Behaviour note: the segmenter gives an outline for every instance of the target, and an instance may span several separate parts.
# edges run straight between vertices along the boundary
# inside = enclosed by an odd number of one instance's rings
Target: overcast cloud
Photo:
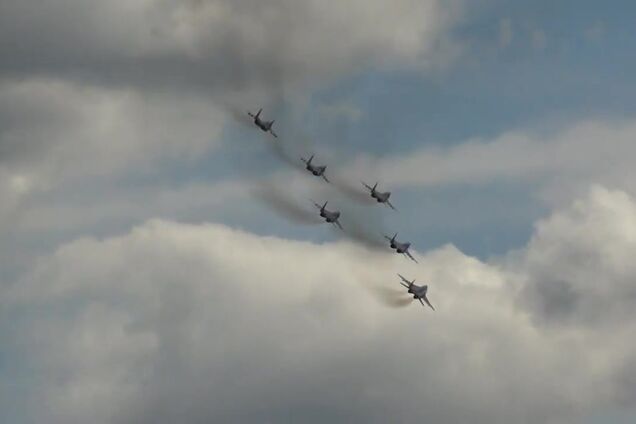
[[[369,66],[384,65],[391,67],[409,65],[428,66],[441,64],[453,57],[455,49],[443,32],[459,14],[459,1],[448,2],[403,0],[391,2],[381,0],[341,2],[338,7],[319,1],[259,0],[188,0],[176,2],[167,0],[99,1],[63,0],[55,2],[17,1],[3,2],[0,21],[1,52],[5,59],[1,69],[5,75],[22,78],[26,75],[55,75],[64,78],[86,78],[101,83],[162,87],[179,85],[211,92],[238,91],[253,87],[256,91],[281,89],[303,83],[314,83],[316,79],[331,78]]]
[[[0,420],[12,423],[141,423],[284,422],[587,423],[633,407],[636,396],[636,266],[636,189],[633,169],[635,121],[630,115],[575,116],[535,125],[507,125],[494,136],[476,132],[449,145],[422,131],[416,138],[402,139],[390,120],[393,112],[419,118],[423,112],[401,98],[381,104],[379,75],[392,79],[397,93],[408,91],[413,80],[430,82],[421,97],[443,91],[446,75],[466,73],[468,82],[480,65],[481,53],[502,50],[501,68],[526,55],[550,55],[562,40],[549,25],[520,21],[512,7],[493,14],[486,51],[470,28],[485,26],[494,2],[419,0],[351,0],[335,3],[318,0],[6,0],[0,2],[0,362]],[[451,243],[416,253],[419,265],[388,251],[380,235],[397,231],[406,239],[419,232],[406,213],[420,191],[490,187],[504,182],[549,211],[524,223],[531,237],[500,256],[486,250],[473,257]],[[396,272],[427,284],[435,312],[424,309],[401,291]],[[399,212],[361,201],[360,179],[392,191]],[[244,112],[261,107],[276,122],[277,144],[251,126]],[[462,215],[455,206],[442,221],[445,228],[479,227],[479,204]],[[304,173],[299,156],[313,154],[328,166],[329,184]],[[345,234],[319,220],[311,199],[341,211]],[[370,131],[361,148],[340,135],[357,125]],[[594,25],[604,28],[595,45],[611,37],[614,26],[595,17]],[[519,75],[520,99],[532,90]],[[459,118],[467,98],[456,99]],[[383,157],[368,152],[380,145]],[[505,238],[499,229],[487,237]]]

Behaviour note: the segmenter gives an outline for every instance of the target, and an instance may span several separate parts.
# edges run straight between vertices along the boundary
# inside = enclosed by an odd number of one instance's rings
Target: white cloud
[[[559,211],[537,225],[536,232],[530,241],[524,260],[524,275],[529,276],[530,281],[525,282],[524,298],[537,309],[536,316],[549,321],[570,323],[575,325],[588,324],[607,324],[611,326],[620,321],[624,315],[629,315],[636,299],[636,285],[634,281],[636,266],[632,259],[636,249],[636,205],[632,197],[621,191],[611,191],[596,185],[585,199],[575,202],[573,206],[563,211]]]
[[[573,195],[581,195],[587,186],[596,182],[612,186],[616,185],[636,194],[636,187],[632,183],[633,165],[631,159],[636,152],[633,141],[636,136],[636,123],[632,120],[620,121],[584,121],[555,132],[544,134],[521,132],[509,132],[490,140],[473,139],[449,148],[427,147],[399,156],[380,158],[361,156],[348,166],[350,179],[360,180],[372,170],[377,179],[390,186],[437,186],[451,184],[485,184],[500,181],[509,182],[536,182],[543,185],[542,196],[554,203],[570,202]]]
[[[34,417],[50,422],[114,422],[305,421],[415,421],[495,423],[573,423],[595,410],[627,404],[636,391],[634,340],[636,324],[633,317],[635,269],[628,263],[634,238],[629,229],[636,226],[636,204],[630,196],[598,187],[587,197],[538,224],[536,234],[526,248],[501,263],[483,263],[449,246],[422,255],[419,266],[387,253],[369,252],[348,243],[315,244],[260,237],[216,225],[192,226],[153,220],[124,236],[102,240],[80,239],[64,246],[41,260],[35,269],[2,295],[4,309],[38,308],[38,318],[19,323],[28,360],[45,376],[30,398]],[[557,320],[541,306],[554,295],[543,290],[553,277],[566,282],[577,295],[577,308],[565,308],[567,321]],[[395,274],[396,270],[430,284],[430,297],[438,312],[430,312],[415,304],[405,305]],[[596,301],[603,313],[591,314]],[[523,293],[534,293],[526,303]]]

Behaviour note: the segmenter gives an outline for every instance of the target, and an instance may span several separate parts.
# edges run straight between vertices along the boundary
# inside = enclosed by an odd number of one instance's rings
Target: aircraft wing
[[[408,289],[410,288],[411,282],[406,279],[405,277],[398,273],[397,275],[403,280],[398,282],[404,287]]]
[[[363,182],[361,182],[368,190],[372,191],[373,189],[372,187]]]
[[[398,273],[397,275],[400,277],[402,281],[408,284],[412,283],[405,278],[405,277]]]
[[[340,230],[344,231],[343,227],[341,225],[338,220],[334,221],[333,224],[337,226]]]
[[[419,263],[410,253],[407,249],[404,253],[406,255],[415,262],[418,263]]]
[[[392,209],[397,211],[397,209],[391,204],[389,200],[388,199],[385,203]]]
[[[330,183],[330,182],[324,174],[321,174],[322,178],[328,183]]]
[[[277,138],[277,134],[270,128],[270,133],[276,138]]]
[[[418,298],[423,307],[424,305],[424,301],[432,310],[436,310],[435,309],[428,300],[426,296],[423,296]]]

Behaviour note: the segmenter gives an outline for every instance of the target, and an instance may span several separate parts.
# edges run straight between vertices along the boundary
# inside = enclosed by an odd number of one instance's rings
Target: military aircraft
[[[399,283],[403,286],[408,289],[408,293],[413,295],[413,298],[419,300],[423,307],[425,302],[431,309],[435,310],[435,309],[428,300],[427,295],[428,285],[418,286],[414,284],[415,280],[409,281],[403,276],[400,274],[396,274],[403,280]]]
[[[266,132],[270,132],[273,136],[277,138],[277,134],[273,131],[272,126],[274,122],[274,120],[270,121],[261,120],[260,115],[262,111],[261,107],[256,114],[252,114],[251,112],[248,112],[248,115],[253,118],[253,121],[255,125],[259,127],[262,131]]]
[[[326,222],[331,223],[335,225],[342,230],[344,230],[338,220],[340,215],[340,211],[330,211],[326,209],[327,204],[327,200],[322,206],[312,201],[315,206],[320,210],[320,216],[325,219]]]
[[[381,192],[376,190],[378,183],[377,183],[372,187],[363,182],[362,183],[370,192],[371,197],[375,199],[379,203],[385,204],[394,210],[396,210],[394,206],[390,203],[389,198],[391,194],[390,192]]]
[[[318,165],[313,165],[312,162],[314,155],[312,155],[307,159],[301,157],[301,160],[306,164],[305,168],[315,176],[317,176],[322,177],[325,181],[329,183],[330,182],[326,177],[324,174],[326,167],[325,165],[320,166]]]
[[[412,256],[408,250],[411,244],[412,243],[406,242],[401,243],[396,241],[397,233],[396,234],[392,237],[385,235],[384,236],[390,243],[390,247],[398,253],[403,254],[407,256],[415,262],[418,263],[418,261]]]

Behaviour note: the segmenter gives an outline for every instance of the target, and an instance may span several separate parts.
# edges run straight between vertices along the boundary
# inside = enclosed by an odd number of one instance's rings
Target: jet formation
[[[428,285],[419,286],[415,284],[415,279],[410,281],[400,274],[396,274],[401,278],[400,284],[407,289],[407,293],[411,295],[424,306],[425,302],[432,310],[436,310],[429,301],[427,297]],[[339,221],[341,215],[340,211],[336,210],[331,211],[326,208],[328,201],[321,205],[312,200],[313,205],[318,209],[321,218],[345,232],[345,230]],[[371,186],[362,181],[362,185],[368,190],[370,197],[378,203],[386,205],[395,211],[396,209],[389,200],[392,193],[388,191],[384,192],[377,190],[378,182]],[[418,262],[409,251],[411,244],[410,242],[401,242],[396,240],[398,233],[396,233],[391,237],[384,235],[383,236],[389,243],[389,247],[397,253],[409,258],[416,263]],[[326,165],[317,165],[313,163],[314,156],[313,154],[308,158],[300,157],[301,161],[305,164],[305,169],[314,176],[322,178],[325,182],[330,183],[325,174],[327,167]],[[260,118],[262,107],[256,114],[248,113],[256,126],[264,132],[268,132],[276,138],[278,137],[272,128],[274,121],[266,121]]]

